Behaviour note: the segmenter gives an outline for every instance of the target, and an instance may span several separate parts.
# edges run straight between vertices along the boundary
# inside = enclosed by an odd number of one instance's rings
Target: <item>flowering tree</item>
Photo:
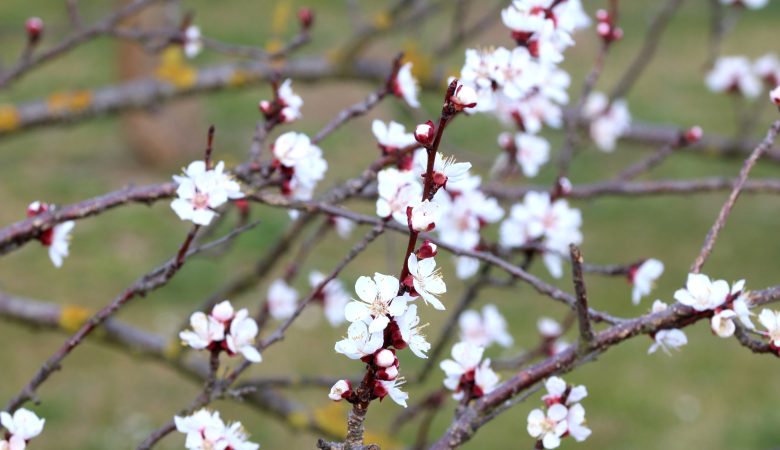
[[[99,35],[116,37],[168,55],[153,78],[67,95],[65,103],[55,108],[38,101],[0,106],[0,137],[63,121],[75,122],[184,95],[259,82],[270,83],[272,96],[258,102],[259,117],[246,162],[232,166],[218,160],[215,126],[203,132],[206,151],[167,182],[125,188],[65,206],[32,200],[25,219],[0,229],[0,253],[9,253],[37,239],[57,269],[67,264],[71,240],[78,252],[78,222],[133,203],[171,202],[169,214],[190,227],[174,256],[140,277],[98,311],[78,319],[74,331],[4,406],[0,421],[5,431],[0,449],[24,450],[44,429],[45,421],[26,407],[33,400],[47,401],[37,393],[75,349],[98,330],[119,349],[151,355],[203,384],[199,394],[136,445],[147,450],[177,430],[186,449],[250,450],[260,447],[238,421],[225,421],[211,405],[224,397],[250,402],[273,416],[318,433],[320,449],[377,449],[364,432],[373,410],[392,407],[386,398],[403,408],[392,429],[415,420],[420,426],[415,448],[447,449],[462,446],[490,421],[524,400],[537,405],[527,417],[527,447],[556,448],[566,441],[585,441],[593,432],[585,420],[588,389],[561,378],[616,346],[641,335],[652,338],[647,353],[677,351],[688,342],[684,329],[704,320],[718,338],[734,338],[751,352],[780,356],[780,313],[763,306],[780,298],[780,286],[748,291],[744,278],[732,283],[701,272],[741,192],[780,190],[778,181],[747,179],[760,157],[778,158],[772,146],[780,128],[780,119],[771,123],[762,142],[747,139],[759,121],[760,104],[780,104],[780,60],[772,53],[753,61],[741,56],[719,56],[719,47],[735,14],[765,7],[768,1],[713,0],[713,30],[706,87],[746,102],[737,141],[706,134],[698,126],[670,127],[634,123],[625,97],[652,57],[663,32],[683,0],[664,1],[650,26],[642,48],[610,94],[596,91],[605,62],[622,37],[619,0],[609,1],[591,17],[579,0],[514,0],[467,22],[469,0],[450,8],[428,2],[399,0],[381,17],[385,20],[358,29],[331,59],[295,55],[314,36],[314,13],[306,7],[298,12],[299,31],[288,43],[271,52],[206,38],[190,14],[162,29],[126,27],[123,22],[156,1],[134,0],[89,26],[82,20],[78,1],[67,1],[73,34],[44,49],[46,30],[41,18],[27,20],[27,42],[17,63],[0,70],[0,88],[8,88],[28,73]],[[628,264],[587,265],[579,246],[586,241],[583,212],[572,200],[611,195],[691,194],[713,190],[730,192],[687,273],[674,274],[681,284],[668,303],[656,299],[649,311],[627,319],[590,306],[585,277],[598,274],[629,279],[633,305],[650,295],[664,268],[660,255],[627,255]],[[168,284],[194,256],[229,250],[234,239],[256,228],[251,216],[273,208],[286,209],[291,223],[249,275],[232,280],[198,307],[176,333],[190,358],[166,358],[166,339],[114,318],[123,307]],[[488,48],[468,48],[459,74],[446,80],[417,80],[414,63],[403,56],[363,59],[364,46],[382,32],[403,28],[445,13],[451,13],[458,24],[440,51],[447,52],[499,20],[507,40]],[[290,326],[317,303],[330,325],[342,330],[343,338],[311,350],[354,361],[354,371],[250,380],[247,373],[262,373],[265,351],[296,330]],[[443,98],[434,118],[418,114],[416,127],[378,119],[356,133],[373,134],[378,146],[376,158],[367,168],[329,159],[325,141],[334,131],[395,97],[405,110],[419,109],[421,86]],[[490,347],[514,348],[515,338],[497,303],[471,310],[481,290],[492,285],[515,291],[524,285],[571,312],[564,321],[538,317],[538,344],[509,358],[486,358]],[[306,101],[295,91],[299,81],[319,81],[336,75],[380,81],[380,87],[364,100],[345,108],[313,136],[295,130]],[[675,152],[706,147],[746,157],[736,178],[636,182]],[[601,152],[618,152],[622,138],[657,145],[657,151],[600,182],[573,184],[569,179],[574,157],[588,150],[581,129]],[[495,163],[489,171],[455,160],[446,143],[449,132],[479,115],[494,118],[506,129],[497,136],[484,136],[486,146],[497,144]],[[283,385],[292,389],[314,385],[324,399],[351,404],[340,431],[330,430],[313,418],[290,419],[301,406],[272,388]],[[380,267],[361,267],[363,275],[348,281],[339,278],[344,268],[388,231],[405,238],[392,273],[379,273]],[[59,324],[61,307],[0,292],[0,315],[39,325]],[[578,97],[571,96],[572,77],[560,66],[580,35],[595,32],[601,44]],[[332,230],[351,244],[324,272],[311,270],[304,295],[294,288],[300,267]],[[294,258],[281,277],[269,281],[261,302],[240,308],[228,300],[252,289],[289,252]],[[191,63],[204,51],[250,58],[245,62],[198,68]],[[558,170],[552,186],[535,186],[525,183],[554,159]],[[450,409],[453,418],[441,436],[430,437],[430,424],[437,411]],[[323,190],[330,166],[347,166],[356,176]],[[443,386],[414,397],[406,390],[437,376]],[[239,218],[223,236],[213,238],[213,230],[235,214]],[[455,300],[448,291],[455,280],[465,280],[464,294]],[[371,214],[343,204],[350,199],[371,203]],[[441,329],[425,328],[434,315],[447,315]],[[371,227],[361,239],[350,238],[357,224]],[[416,358],[425,360],[417,373],[402,369]],[[548,139],[558,128],[564,139],[557,149]],[[556,284],[571,273],[571,290]],[[455,271],[442,270],[444,258],[451,258]],[[564,334],[576,325],[576,341],[568,341]],[[537,276],[529,271],[536,261],[545,267]]]

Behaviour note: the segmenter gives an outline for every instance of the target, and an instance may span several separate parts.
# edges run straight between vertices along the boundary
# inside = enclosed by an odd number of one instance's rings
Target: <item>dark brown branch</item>
[[[584,261],[579,248],[575,244],[570,244],[570,253],[572,265],[572,275],[576,298],[575,311],[577,315],[579,327],[579,331],[578,354],[585,354],[590,350],[593,344],[594,336],[588,312],[588,304],[586,288],[583,275],[583,270],[582,266]]]
[[[698,273],[711,252],[720,231],[725,225],[726,221],[744,186],[750,172],[763,153],[772,146],[780,129],[780,120],[773,123],[761,144],[757,146],[745,162],[735,183],[731,193],[722,208],[715,222],[706,237],[702,248],[691,268],[691,273]]]

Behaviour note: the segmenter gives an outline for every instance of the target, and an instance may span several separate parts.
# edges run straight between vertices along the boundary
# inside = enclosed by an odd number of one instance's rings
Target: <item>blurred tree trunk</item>
[[[124,137],[128,143],[130,151],[142,162],[150,166],[159,167],[179,166],[200,148],[203,142],[190,139],[194,135],[200,136],[199,132],[203,126],[203,114],[198,99],[182,99],[139,111],[124,113],[121,120]],[[128,41],[120,41],[118,51],[119,76],[121,80],[127,80],[153,76],[160,62],[160,55],[146,52],[142,46]],[[171,0],[157,3],[145,9],[139,14],[125,22],[124,26],[135,26],[145,29],[152,29],[169,24],[177,24],[181,15],[179,2]],[[130,3],[130,0],[120,0],[121,4]]]

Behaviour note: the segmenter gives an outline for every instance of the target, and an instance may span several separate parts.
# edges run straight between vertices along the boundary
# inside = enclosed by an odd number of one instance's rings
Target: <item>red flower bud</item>
[[[433,122],[429,120],[425,123],[417,125],[415,130],[414,135],[418,143],[424,146],[430,146],[433,142],[435,135],[435,128]]]
[[[308,30],[312,26],[314,19],[314,14],[312,10],[308,7],[304,7],[298,10],[298,19],[303,30]]]
[[[44,30],[44,24],[42,20],[38,17],[31,17],[26,20],[25,25],[26,33],[27,31],[28,41],[31,45],[37,43]]]

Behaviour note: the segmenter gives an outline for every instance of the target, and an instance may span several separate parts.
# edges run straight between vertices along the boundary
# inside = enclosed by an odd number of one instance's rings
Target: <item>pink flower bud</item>
[[[502,149],[509,150],[514,146],[514,139],[512,133],[508,132],[501,132],[498,137],[498,144]]]
[[[398,377],[399,371],[396,365],[392,365],[388,367],[381,369],[376,372],[377,378],[382,380],[389,381],[395,380]]]
[[[226,300],[220,303],[219,303],[213,307],[211,314],[213,318],[221,322],[226,322],[232,319],[234,315],[234,310],[229,300]]]
[[[607,11],[603,9],[599,9],[596,13],[596,17],[599,22],[605,22],[609,20],[609,14]]]
[[[38,41],[43,32],[44,28],[44,24],[42,20],[38,17],[31,17],[26,20],[25,24],[25,28],[27,33],[29,43],[34,44]]]
[[[456,110],[460,111],[466,108],[473,108],[477,103],[477,93],[472,87],[462,84],[457,86],[454,93],[451,97],[450,100]]]
[[[770,92],[770,98],[776,105],[780,106],[780,85]]]
[[[304,7],[298,10],[298,19],[303,30],[308,30],[312,26],[314,19],[314,14],[312,10],[308,7]]]
[[[273,108],[273,107],[272,103],[266,100],[261,100],[258,105],[258,108],[262,114],[263,114],[267,117],[271,115]]]
[[[432,144],[435,136],[435,131],[433,122],[429,120],[425,123],[417,125],[416,129],[414,134],[417,142],[424,146],[428,146]]]
[[[599,22],[596,29],[597,29],[597,33],[603,38],[607,38],[610,36],[611,32],[611,26],[606,22]]]
[[[28,206],[27,211],[27,216],[30,217],[36,216],[49,210],[49,206],[47,204],[39,201],[34,201]]]
[[[688,144],[694,144],[700,141],[702,137],[703,133],[702,128],[698,126],[694,126],[687,130],[684,135],[685,142]]]
[[[418,259],[423,259],[430,258],[436,256],[437,252],[437,245],[433,243],[428,240],[425,240],[422,245],[417,252]]]
[[[393,365],[395,361],[395,354],[391,350],[387,349],[381,349],[375,354],[374,361],[375,364],[380,367],[385,368],[389,367]]]

